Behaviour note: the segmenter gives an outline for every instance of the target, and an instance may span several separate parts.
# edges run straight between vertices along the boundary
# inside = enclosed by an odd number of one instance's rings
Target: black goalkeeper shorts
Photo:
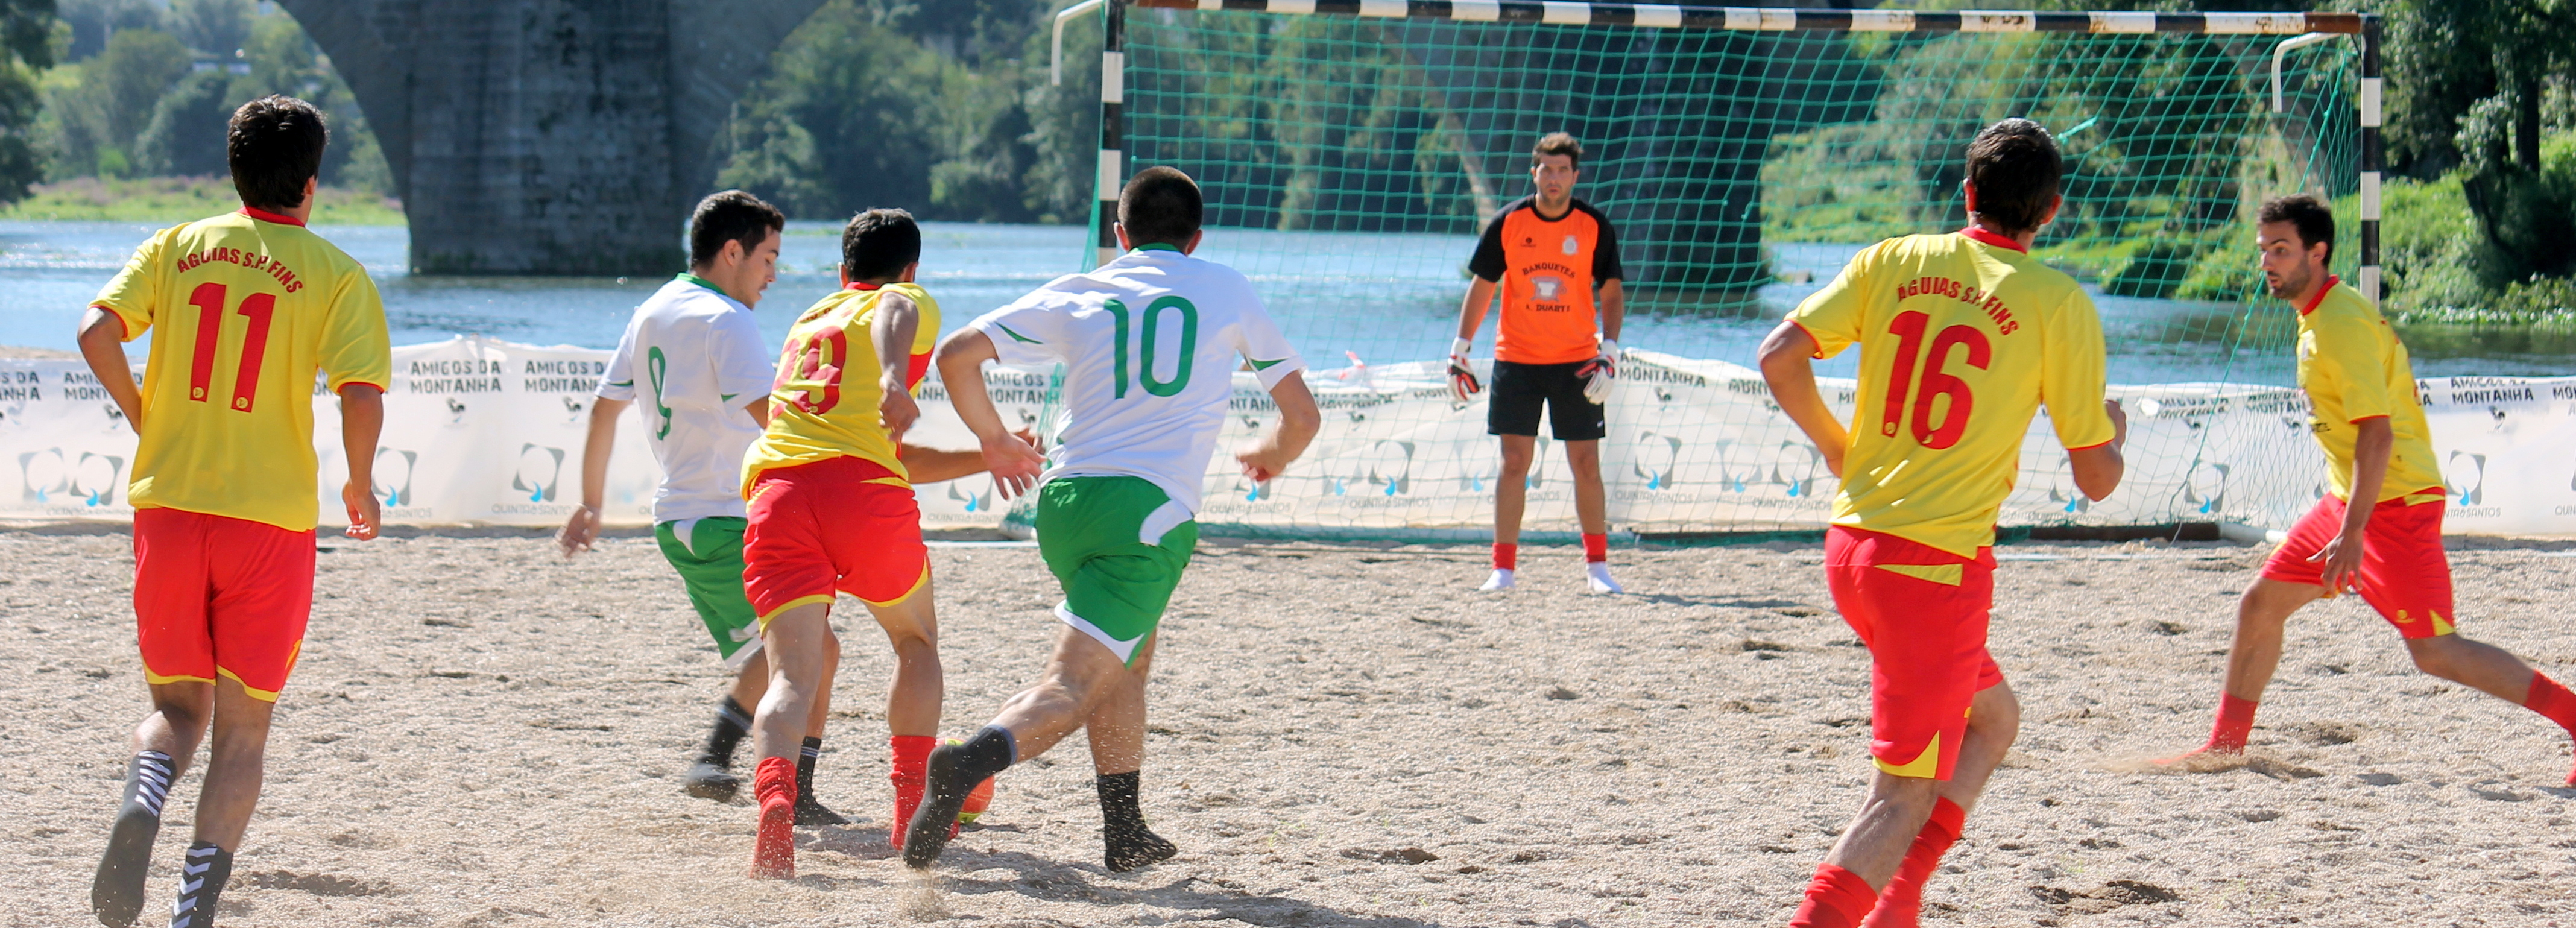
[[[1606,437],[1606,406],[1588,401],[1583,394],[1587,379],[1576,372],[1589,362],[1554,364],[1526,364],[1497,360],[1493,365],[1489,404],[1488,434],[1536,437],[1543,407],[1547,411],[1553,437],[1560,441],[1592,441]]]

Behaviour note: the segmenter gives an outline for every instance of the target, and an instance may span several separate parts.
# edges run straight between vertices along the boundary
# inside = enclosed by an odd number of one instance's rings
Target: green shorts
[[[655,534],[663,554],[682,578],[688,597],[710,633],[726,666],[739,670],[761,648],[757,617],[744,589],[744,536],[749,521],[738,517],[709,517],[658,523]],[[684,529],[689,533],[685,542],[678,533]]]
[[[1132,666],[1138,649],[1154,632],[1194,550],[1199,529],[1191,513],[1159,487],[1141,478],[1121,477],[1064,477],[1048,482],[1040,491],[1034,520],[1041,554],[1066,594],[1055,613],[1064,622],[1098,641]]]

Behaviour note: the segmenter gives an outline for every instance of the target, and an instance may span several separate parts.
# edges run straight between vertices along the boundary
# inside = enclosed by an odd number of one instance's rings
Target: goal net
[[[2034,253],[2086,283],[2104,317],[2114,394],[2131,415],[2128,480],[2110,500],[2090,504],[2075,492],[2044,415],[2033,425],[2003,525],[2236,523],[2283,528],[2317,497],[2320,473],[2292,371],[2293,318],[2260,293],[2251,244],[2255,204],[2297,190],[2336,197],[2343,216],[2376,219],[2375,147],[2363,144],[2377,91],[2368,20],[2354,15],[1993,13],[1400,0],[1109,0],[1100,234],[1120,181],[1142,165],[1174,165],[1203,184],[1209,232],[1201,254],[1246,272],[1308,361],[1328,425],[1305,461],[1265,487],[1238,478],[1224,455],[1212,464],[1204,523],[1226,533],[1318,537],[1483,538],[1500,461],[1483,402],[1453,404],[1441,373],[1482,221],[1530,190],[1530,147],[1545,132],[1571,131],[1586,147],[1577,193],[1615,223],[1627,276],[1626,363],[1600,450],[1613,528],[1651,536],[1822,529],[1835,484],[1749,366],[1762,335],[1860,248],[1888,236],[1961,228],[1964,145],[1980,127],[2010,115],[2036,119],[2056,136],[2068,165],[2064,208]],[[1574,531],[1573,493],[1561,451],[1542,428],[1525,529],[1539,536]],[[1248,441],[1272,420],[1267,397],[1242,376],[1226,446]],[[1848,418],[1856,350],[1819,366],[1830,398]],[[2349,280],[2375,249],[2375,222],[2337,250]],[[1489,358],[1496,323],[1489,315],[1474,354]]]

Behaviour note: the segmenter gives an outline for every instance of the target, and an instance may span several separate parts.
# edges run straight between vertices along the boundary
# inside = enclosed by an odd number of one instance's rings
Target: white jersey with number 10
[[[1066,275],[970,324],[991,339],[1000,362],[1019,365],[1060,361],[1067,368],[1062,393],[1068,419],[1050,454],[1045,479],[1076,476],[1132,476],[1151,481],[1195,514],[1200,509],[1203,485],[1230,404],[1238,356],[1247,363],[1265,390],[1306,366],[1271,320],[1247,278],[1225,266],[1156,247],[1133,251],[1086,274]]]

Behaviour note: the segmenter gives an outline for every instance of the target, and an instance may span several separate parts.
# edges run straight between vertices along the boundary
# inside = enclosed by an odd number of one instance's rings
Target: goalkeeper
[[[1451,386],[1461,403],[1481,388],[1466,357],[1499,286],[1501,301],[1487,430],[1501,439],[1502,465],[1497,481],[1492,572],[1481,591],[1509,590],[1515,586],[1516,551],[1543,408],[1565,452],[1584,546],[1588,586],[1592,593],[1622,593],[1607,569],[1606,506],[1599,461],[1624,309],[1621,265],[1613,225],[1598,209],[1572,196],[1583,151],[1578,139],[1561,131],[1543,137],[1534,148],[1531,175],[1538,192],[1506,207],[1488,224],[1468,267],[1473,275],[1450,358]]]

